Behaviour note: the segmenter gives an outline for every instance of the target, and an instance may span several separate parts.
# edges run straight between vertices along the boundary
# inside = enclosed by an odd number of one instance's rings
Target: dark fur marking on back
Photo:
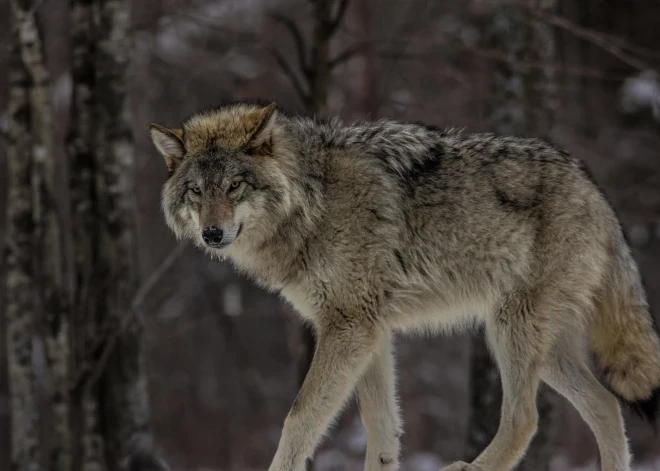
[[[418,182],[423,179],[436,174],[442,166],[442,161],[444,154],[444,148],[439,143],[429,149],[428,154],[424,159],[415,161],[408,172],[404,175],[404,179],[413,182]]]
[[[405,263],[404,262],[403,257],[401,253],[398,249],[394,249],[393,252],[401,268],[406,275],[408,274],[408,270]]]
[[[369,210],[375,217],[378,221],[386,222],[388,219],[379,214],[377,210],[373,208],[369,208]]]
[[[535,198],[529,201],[525,202],[513,199],[508,196],[502,189],[496,188],[495,191],[495,195],[498,201],[501,205],[510,209],[517,212],[524,212],[529,211],[535,208],[540,204],[539,200]]]

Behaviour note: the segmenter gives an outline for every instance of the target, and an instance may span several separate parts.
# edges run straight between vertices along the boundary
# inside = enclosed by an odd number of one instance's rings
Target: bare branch
[[[40,7],[41,7],[45,0],[37,0],[27,13],[29,14],[27,15],[34,15]]]
[[[270,48],[265,49],[271,54],[283,73],[285,74],[293,86],[296,92],[303,101],[305,103],[307,103],[309,99],[309,95],[291,67],[281,54],[276,49]]]
[[[150,275],[148,279],[142,284],[135,294],[130,307],[134,310],[139,309],[143,303],[145,298],[163,277],[166,272],[170,269],[183,253],[188,245],[184,243],[180,243],[158,266]]]
[[[532,9],[533,12],[545,19],[550,23],[588,41],[595,38],[604,43],[609,43],[623,50],[626,50],[639,56],[645,56],[652,59],[660,58],[660,50],[653,50],[633,44],[621,37],[609,34],[583,27],[571,21],[567,18],[556,14],[551,14],[544,10]],[[521,4],[523,7],[530,8],[529,5]]]
[[[601,35],[572,24],[567,20],[561,17],[553,15],[540,15],[535,12],[535,16],[545,20],[551,24],[566,30],[578,37],[585,39],[609,53],[623,62],[641,71],[650,70],[653,68],[649,64],[627,53],[619,46],[609,41]]]
[[[328,36],[331,36],[335,31],[339,25],[342,21],[346,11],[347,5],[348,7],[349,0],[339,0],[337,11],[328,26]]]
[[[505,53],[498,50],[471,47],[461,44],[456,46],[477,56],[498,62],[507,63],[514,69],[539,69],[557,72],[567,75],[580,76],[609,81],[623,81],[628,75],[621,75],[607,74],[597,68],[577,67],[572,67],[557,63],[552,63],[537,61],[515,60]]]
[[[550,13],[546,11],[528,7],[525,3],[519,2],[515,2],[515,4],[529,11],[532,16],[539,20],[547,23],[569,32],[575,36],[588,42],[598,47],[632,67],[640,71],[649,70],[655,70],[652,65],[625,51],[625,49],[631,49],[635,46],[628,46],[619,40],[614,40],[607,35],[593,30],[582,27],[561,16]]]
[[[131,322],[135,319],[136,313],[144,302],[145,298],[180,257],[186,249],[187,245],[182,243],[177,246],[161,263],[151,274],[147,280],[140,286],[132,300],[130,309],[123,315],[118,326],[104,338],[99,340],[92,350],[92,352],[101,351],[100,356],[94,365],[86,365],[75,377],[71,389],[75,391],[82,389],[88,389],[94,386],[103,372],[112,353],[120,337],[128,328]]]
[[[623,75],[609,74],[597,68],[579,67],[572,67],[557,63],[551,63],[539,61],[517,60],[499,50],[468,46],[457,40],[451,46],[460,49],[485,59],[508,64],[514,69],[540,69],[552,71],[566,75],[586,77],[599,80],[620,82],[628,78],[628,75]],[[436,57],[433,53],[413,54],[415,53],[398,53],[382,52],[377,56],[388,59],[414,61],[426,62]]]
[[[368,44],[364,43],[347,49],[343,51],[329,61],[328,65],[330,70],[339,65],[349,60],[356,55],[364,53],[368,49]]]
[[[304,38],[301,31],[293,20],[277,13],[274,13],[269,15],[273,20],[283,25],[289,32],[294,42],[297,57],[300,69],[306,75],[308,74],[309,68]]]

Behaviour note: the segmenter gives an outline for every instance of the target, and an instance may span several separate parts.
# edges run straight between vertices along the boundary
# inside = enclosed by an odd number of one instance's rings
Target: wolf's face
[[[287,209],[287,181],[275,154],[274,130],[276,117],[275,103],[267,107],[251,105],[236,105],[197,115],[185,122],[182,129],[168,129],[152,123],[149,128],[152,140],[166,161],[170,176],[163,189],[162,204],[168,225],[179,238],[189,238],[198,245],[215,253],[238,240],[252,239],[256,241],[268,236],[277,225],[277,221]]]

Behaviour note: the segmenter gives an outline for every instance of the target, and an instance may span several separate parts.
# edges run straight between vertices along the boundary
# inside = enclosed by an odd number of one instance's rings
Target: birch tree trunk
[[[12,62],[10,74],[10,101],[9,192],[8,225],[6,246],[7,268],[7,326],[9,373],[12,413],[12,466],[16,470],[45,468],[56,471],[69,471],[71,463],[71,451],[69,417],[69,312],[64,278],[63,247],[55,196],[51,102],[49,76],[45,63],[41,32],[35,19],[39,1],[15,0],[11,2],[12,26]],[[42,436],[48,437],[47,443],[40,440],[38,396],[33,365],[33,344],[38,339],[44,342],[47,371],[50,387],[47,392],[53,430],[42,430]]]
[[[134,196],[134,150],[129,124],[127,91],[126,87],[131,47],[129,37],[129,6],[127,0],[72,0],[71,7],[73,62],[73,88],[71,124],[68,142],[71,162],[70,182],[75,254],[76,306],[75,364],[82,373],[74,395],[76,403],[76,426],[82,436],[77,460],[81,469],[119,469],[122,461],[148,438],[148,409],[142,347],[142,324],[133,302],[139,278],[137,262]]]
[[[72,92],[69,132],[67,139],[70,171],[69,191],[72,219],[74,271],[74,328],[72,345],[73,363],[76,371],[85,371],[84,381],[74,389],[72,395],[74,428],[77,438],[74,469],[88,471],[105,468],[104,444],[101,415],[98,401],[100,392],[97,381],[92,382],[89,378],[99,359],[104,343],[99,340],[104,334],[101,327],[103,319],[101,309],[103,305],[99,290],[102,278],[99,265],[98,243],[99,231],[95,199],[96,191],[95,179],[97,168],[94,153],[94,88],[95,80],[94,59],[95,43],[93,2],[89,0],[72,0],[71,4]]]
[[[518,62],[554,62],[556,57],[553,33],[549,28],[529,12],[511,5],[498,4],[493,7],[491,29],[487,39],[489,47],[505,51],[511,62],[496,64],[493,76],[494,101],[492,107],[490,126],[495,133],[547,137],[553,124],[556,107],[556,78],[550,69],[523,69]],[[469,461],[474,460],[493,438],[499,425],[494,411],[498,411],[502,397],[500,378],[483,337],[474,339],[471,369],[472,405],[466,456]],[[557,432],[557,394],[544,384],[539,389],[537,404],[539,412],[539,427],[527,453],[517,469],[533,471],[549,470],[551,457],[556,444]],[[556,0],[528,0],[528,7],[538,11],[553,11],[556,7]]]
[[[113,352],[109,357],[106,373],[103,378],[104,421],[108,429],[108,453],[122,458],[128,455],[137,444],[144,441],[148,432],[148,405],[142,346],[143,327],[141,314],[133,303],[140,277],[137,259],[134,154],[133,138],[130,127],[130,115],[127,87],[131,48],[130,33],[130,4],[128,0],[102,0],[97,2],[99,23],[96,27],[99,35],[96,52],[96,149],[97,175],[96,207],[101,228],[99,236],[101,264],[105,269],[103,298],[105,302],[107,323],[114,332],[119,332]],[[111,463],[111,469],[118,465]]]
[[[6,287],[7,347],[8,368],[11,414],[11,466],[14,471],[34,471],[43,469],[41,460],[38,419],[37,393],[32,369],[33,339],[36,333],[35,322],[36,313],[33,301],[34,274],[32,254],[33,246],[32,193],[31,184],[33,160],[32,152],[31,89],[27,67],[23,60],[20,30],[25,12],[16,2],[12,2],[12,39],[11,62],[9,74],[9,105],[8,193],[7,224],[5,246]]]

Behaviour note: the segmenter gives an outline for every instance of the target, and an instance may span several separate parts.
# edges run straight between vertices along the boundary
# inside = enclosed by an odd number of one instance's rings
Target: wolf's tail
[[[639,272],[628,247],[621,233],[615,242],[608,275],[605,280],[601,293],[597,300],[598,311],[589,329],[589,343],[603,371],[604,379],[614,393],[638,413],[654,423],[660,407],[660,337],[653,317],[649,310]]]

